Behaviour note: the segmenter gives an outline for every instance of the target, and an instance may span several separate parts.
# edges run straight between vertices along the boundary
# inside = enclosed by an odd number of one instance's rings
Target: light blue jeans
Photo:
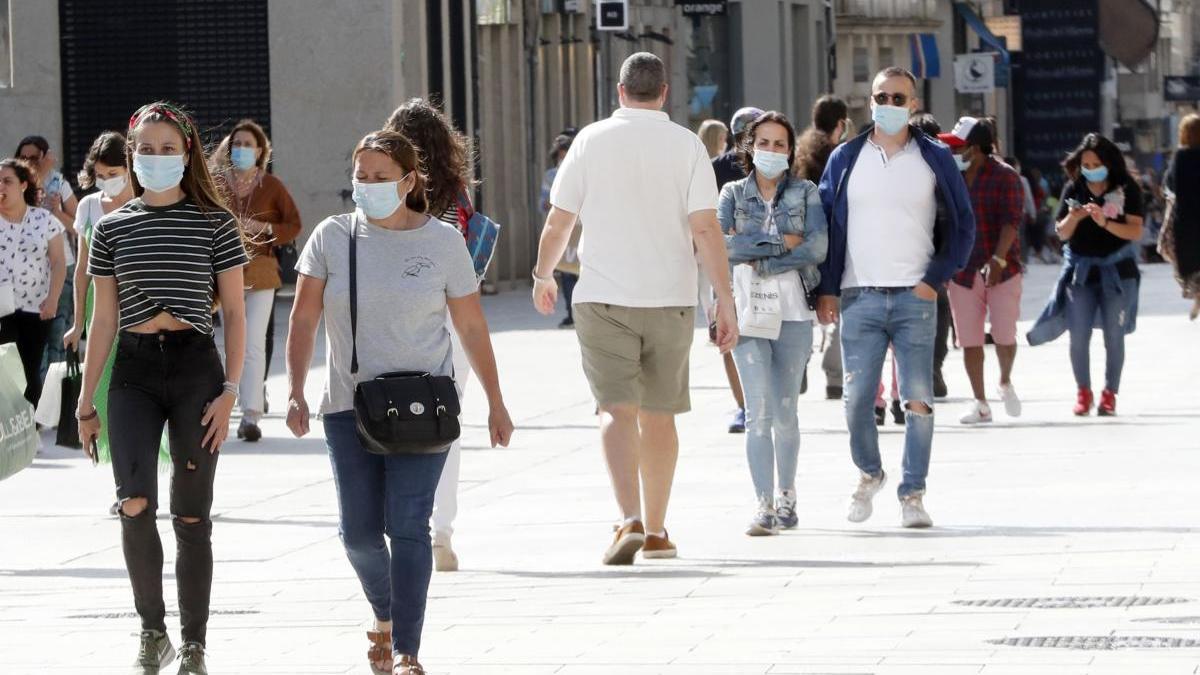
[[[1120,383],[1125,357],[1126,312],[1128,303],[1125,298],[1115,293],[1106,293],[1099,284],[1068,285],[1067,291],[1069,299],[1067,314],[1070,337],[1070,358],[1077,386],[1091,390],[1090,359],[1090,346],[1097,313],[1102,317],[1102,334],[1106,353],[1105,364],[1105,388],[1115,393],[1119,391]]]
[[[905,447],[902,466],[903,480],[898,489],[900,498],[924,491],[929,466],[934,428],[932,384],[933,355],[937,325],[937,303],[918,298],[909,288],[853,288],[842,290],[841,335],[844,379],[844,393],[852,459],[861,472],[878,477],[882,470],[874,408],[877,389],[885,356],[889,343],[893,345],[898,368],[900,395],[906,406]],[[922,402],[931,410],[928,414],[914,412],[906,405],[910,402]]]
[[[800,441],[797,406],[804,373],[812,351],[813,325],[811,321],[787,321],[782,323],[779,339],[774,340],[741,337],[733,352],[742,385],[746,408],[746,451],[752,480],[757,498],[773,498],[777,470],[779,489],[794,490]]]

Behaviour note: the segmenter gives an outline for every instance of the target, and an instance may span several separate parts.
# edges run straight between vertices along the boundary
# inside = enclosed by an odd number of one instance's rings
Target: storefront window
[[[727,20],[725,16],[691,16],[692,25],[688,46],[687,69],[689,105],[689,127],[695,131],[704,120],[714,118],[727,123],[732,114],[732,97],[729,84],[730,74]]]

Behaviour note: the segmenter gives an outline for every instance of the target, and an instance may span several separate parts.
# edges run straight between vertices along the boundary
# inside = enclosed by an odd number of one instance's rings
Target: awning
[[[912,72],[918,78],[940,78],[940,59],[935,34],[926,33],[924,34],[909,34],[909,41],[912,58]]]
[[[1007,65],[1010,61],[1010,56],[1004,42],[989,30],[984,22],[966,2],[954,2],[955,8],[966,23],[979,37],[984,44],[1000,54],[1002,62]]]

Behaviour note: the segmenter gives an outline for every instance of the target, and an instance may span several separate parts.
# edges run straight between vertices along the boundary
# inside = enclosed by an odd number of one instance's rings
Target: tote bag
[[[0,345],[0,481],[31,465],[41,444],[34,421],[34,408],[24,397],[25,382],[20,357],[15,344]]]
[[[775,340],[780,336],[782,317],[779,281],[773,277],[762,277],[751,266],[740,264],[735,266],[733,276],[735,303],[738,319],[739,335],[747,337],[754,337]]]

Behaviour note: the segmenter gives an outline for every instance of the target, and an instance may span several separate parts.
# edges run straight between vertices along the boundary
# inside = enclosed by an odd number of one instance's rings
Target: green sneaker
[[[154,630],[145,630],[140,633],[140,643],[137,660],[134,665],[135,671],[144,674],[156,674],[175,659],[176,653],[172,646],[169,638],[165,633]]]
[[[207,675],[207,670],[205,664],[205,651],[203,646],[198,643],[192,642],[187,642],[182,645],[179,651],[180,659],[180,667],[178,671],[178,675]]]

